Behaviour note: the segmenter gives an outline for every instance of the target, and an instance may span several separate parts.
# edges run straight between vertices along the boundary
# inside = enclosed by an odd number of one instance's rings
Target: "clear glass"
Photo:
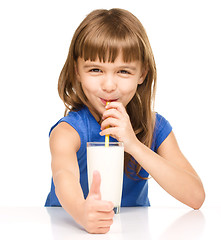
[[[93,173],[96,169],[100,173],[101,177],[101,184],[100,188],[102,200],[110,201],[114,203],[114,209],[115,213],[119,213],[120,209],[121,202],[123,181],[124,161],[124,147],[122,142],[109,142],[109,146],[105,146],[105,142],[87,142],[87,166],[88,176],[89,190],[92,182]]]

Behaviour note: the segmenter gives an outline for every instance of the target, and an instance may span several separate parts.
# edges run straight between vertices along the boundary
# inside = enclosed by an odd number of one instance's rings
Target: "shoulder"
[[[81,144],[80,137],[77,131],[71,126],[66,122],[60,122],[53,130],[50,135],[50,145],[51,151],[62,152],[69,150],[74,150],[76,153],[79,149]]]
[[[56,128],[56,132],[60,132],[65,133],[65,131],[68,133],[77,132],[80,136],[84,132],[85,126],[87,122],[87,118],[88,112],[86,108],[82,108],[81,110],[77,111],[72,111],[68,113],[68,115],[60,119],[57,123],[52,126],[49,133],[50,138],[52,133],[55,134],[54,131]]]
[[[157,130],[161,130],[165,127],[170,125],[169,121],[167,119],[157,112],[155,114],[155,129]]]
[[[156,151],[162,143],[168,136],[171,132],[172,131],[172,127],[167,119],[158,113],[156,111],[155,118],[155,124],[153,138],[153,144],[152,142],[153,150],[155,150]]]
[[[63,117],[58,123],[61,122],[66,122],[70,125],[75,128],[77,127],[81,127],[86,124],[87,120],[89,116],[89,110],[85,107],[83,107],[83,108],[77,111],[70,111],[67,116]]]

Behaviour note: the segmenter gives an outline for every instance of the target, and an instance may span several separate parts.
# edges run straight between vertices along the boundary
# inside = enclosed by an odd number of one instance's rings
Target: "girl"
[[[120,141],[124,143],[125,153],[125,168],[122,198],[122,206],[149,206],[147,178],[149,174],[170,194],[183,203],[195,209],[199,209],[205,198],[204,190],[200,178],[180,151],[171,127],[168,121],[153,110],[156,82],[156,69],[153,54],[145,31],[139,20],[128,11],[120,9],[112,9],[110,10],[96,10],[90,13],[78,27],[73,37],[66,62],[61,72],[58,84],[59,94],[66,107],[65,117],[52,127],[50,134],[50,146],[52,157],[52,170],[53,178],[50,191],[45,206],[61,206],[81,225],[90,233],[104,233],[108,232],[113,221],[113,203],[101,200],[100,187],[101,178],[98,172],[94,172],[92,186],[88,192],[86,157],[86,143],[104,141],[104,135],[109,134],[111,141]],[[111,103],[106,106],[106,102]]]

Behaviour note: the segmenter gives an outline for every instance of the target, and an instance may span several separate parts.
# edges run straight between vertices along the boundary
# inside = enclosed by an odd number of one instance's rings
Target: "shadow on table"
[[[149,219],[149,207],[121,208],[120,214],[116,214],[114,218],[114,222],[111,228],[110,232],[104,235],[102,234],[88,234],[81,226],[77,224],[67,212],[62,208],[57,208],[47,208],[47,211],[50,217],[52,233],[54,240],[61,240],[78,239],[78,236],[80,240],[88,239],[92,239],[119,240],[142,239],[150,240],[155,233],[153,229],[151,229],[150,224],[151,218]],[[195,240],[200,239],[205,225],[205,221],[203,213],[199,210],[191,210],[177,218],[160,234],[158,240],[188,240]],[[162,217],[165,217],[165,213],[162,211]],[[160,231],[161,227],[159,226],[158,230]]]
[[[191,210],[191,211],[183,215],[174,221],[160,236],[159,240],[168,240],[166,239],[173,240],[178,240],[176,239],[183,240],[195,240],[199,239],[202,235],[204,229],[205,223],[205,219],[203,213],[199,210]]]
[[[80,234],[85,233],[85,230],[73,220],[73,218],[61,207],[48,207],[47,210],[47,212],[50,218],[53,237],[54,240],[61,239],[65,240],[68,239],[73,239],[73,236],[77,235],[75,234]]]
[[[87,239],[93,239],[100,240],[98,239],[113,240],[120,240],[141,239],[146,239],[150,240],[149,230],[148,223],[148,208],[136,207],[138,208],[125,208],[127,209],[122,208],[120,213],[114,216],[114,222],[111,228],[110,232],[104,235],[102,234],[88,234],[82,227],[78,225],[66,211],[62,208],[47,208],[47,211],[50,217],[52,234],[54,240],[59,240],[80,239],[82,240]]]

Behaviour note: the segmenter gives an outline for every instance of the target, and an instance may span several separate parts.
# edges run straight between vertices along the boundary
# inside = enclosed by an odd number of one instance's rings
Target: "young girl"
[[[170,124],[164,117],[153,111],[153,107],[156,84],[156,67],[152,51],[145,31],[139,20],[128,11],[120,9],[112,9],[110,10],[96,10],[90,13],[78,27],[73,37],[66,62],[61,72],[58,84],[59,94],[66,107],[65,117],[52,127],[50,134],[50,146],[52,157],[52,168],[53,178],[50,191],[45,206],[61,206],[81,225],[90,233],[104,233],[108,232],[113,221],[113,203],[103,200],[100,191],[100,176],[98,172],[94,172],[92,185],[89,193],[87,177],[86,142],[103,142],[106,134],[110,135],[110,141],[120,141],[124,143],[125,153],[125,168],[121,206],[149,206],[147,178],[149,174],[170,194],[183,203],[195,209],[199,209],[203,203],[205,198],[204,190],[200,178],[180,151]]]

